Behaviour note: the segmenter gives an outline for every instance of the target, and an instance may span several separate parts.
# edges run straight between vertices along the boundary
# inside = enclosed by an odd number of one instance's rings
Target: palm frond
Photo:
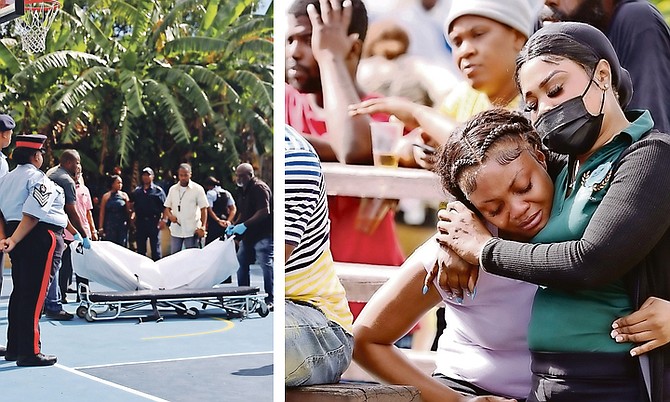
[[[115,70],[112,68],[101,66],[95,66],[87,70],[70,85],[67,88],[60,100],[54,106],[66,113],[80,103],[87,97],[89,93],[101,86],[105,80],[114,76]]]
[[[160,67],[152,70],[153,74],[156,78],[160,78],[162,82],[169,85],[173,91],[177,93],[188,102],[194,106],[196,111],[199,116],[205,116],[213,113],[206,93],[200,87],[196,80],[183,70],[170,68],[164,68]]]
[[[165,121],[168,131],[177,143],[186,144],[190,143],[190,134],[183,117],[179,103],[172,95],[168,87],[163,84],[151,79],[143,81],[146,87],[145,94],[150,101],[154,102],[157,107],[158,115]]]
[[[13,77],[18,80],[25,79],[36,80],[38,76],[54,69],[62,68],[75,67],[80,71],[94,66],[106,66],[107,62],[103,59],[89,53],[64,50],[43,55],[28,65]]]
[[[142,101],[143,92],[141,80],[134,72],[124,70],[119,75],[121,88],[125,101],[126,107],[131,115],[137,117],[147,114]]]

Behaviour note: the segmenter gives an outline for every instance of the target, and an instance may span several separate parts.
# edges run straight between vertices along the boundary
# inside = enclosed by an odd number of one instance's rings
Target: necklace
[[[178,207],[178,212],[182,211],[181,210],[181,203],[184,196],[185,195],[188,188],[189,187],[184,187],[180,187],[180,191]],[[182,188],[185,190],[182,193]]]

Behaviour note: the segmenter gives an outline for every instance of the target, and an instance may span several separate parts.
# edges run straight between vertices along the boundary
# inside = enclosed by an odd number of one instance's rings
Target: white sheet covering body
[[[138,254],[126,248],[108,241],[93,241],[91,249],[83,249],[77,241],[71,243],[72,251],[72,266],[76,274],[109,288],[120,291],[129,291],[149,289],[206,289],[218,284],[237,272],[239,268],[233,238],[220,241],[215,241],[201,249],[185,249],[155,262],[149,258]]]

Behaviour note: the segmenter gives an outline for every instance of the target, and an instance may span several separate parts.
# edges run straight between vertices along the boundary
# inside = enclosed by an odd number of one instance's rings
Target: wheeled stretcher
[[[147,320],[163,321],[162,310],[173,310],[176,314],[196,319],[200,314],[200,310],[196,307],[187,307],[187,302],[200,302],[202,310],[210,306],[223,309],[230,318],[245,318],[251,313],[256,312],[262,317],[269,315],[269,310],[264,300],[265,295],[260,293],[257,287],[234,286],[230,285],[207,289],[142,290],[117,292],[91,292],[87,285],[82,283],[78,289],[81,299],[80,305],[76,311],[77,316],[84,318],[89,322],[100,320],[110,320],[118,318],[138,318],[141,322]],[[145,313],[139,314],[139,310],[149,306],[153,311],[149,316]]]
[[[270,312],[265,301],[266,294],[260,293],[258,287],[218,285],[236,272],[239,266],[237,261],[233,238],[216,240],[201,249],[186,249],[154,262],[149,258],[110,242],[103,241],[93,242],[90,249],[85,249],[77,242],[72,242],[72,265],[76,274],[112,290],[106,291],[93,291],[83,283],[77,289],[81,302],[75,313],[89,322],[119,318],[131,318],[162,320],[161,311],[170,310],[194,319],[200,315],[200,310],[192,304],[200,304],[202,309],[210,306],[223,309],[229,317],[245,318],[251,313],[256,312],[264,318]],[[151,307],[151,314],[146,314],[147,307]]]

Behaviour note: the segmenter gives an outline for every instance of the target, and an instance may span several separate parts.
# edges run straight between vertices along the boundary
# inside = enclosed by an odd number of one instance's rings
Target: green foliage
[[[272,84],[273,80],[272,15],[253,15],[254,1],[188,0],[64,0],[62,9],[47,36],[46,50],[43,55],[25,54],[17,42],[3,39],[0,44],[0,97],[5,111],[11,112],[18,121],[17,132],[39,131],[49,136],[51,149],[76,147],[86,158],[86,168],[105,175],[118,165],[135,179],[140,166],[151,165],[160,175],[169,175],[181,161],[192,163],[195,180],[214,174],[230,185],[230,171],[241,160],[255,162],[272,153]],[[13,32],[13,22],[6,25],[8,32]]]
[[[655,0],[653,1],[652,1],[663,15],[666,22],[666,23],[670,24],[670,0]]]

